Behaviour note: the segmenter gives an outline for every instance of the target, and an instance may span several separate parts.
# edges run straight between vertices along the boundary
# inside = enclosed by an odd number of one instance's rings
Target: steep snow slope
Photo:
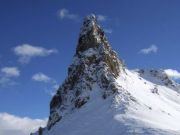
[[[43,135],[122,135],[132,135],[136,134],[149,135],[180,135],[180,94],[172,89],[167,87],[161,83],[160,85],[159,83],[158,77],[156,77],[156,81],[152,82],[141,77],[138,72],[134,71],[130,71],[126,69],[116,81],[119,88],[117,94],[111,96],[106,99],[101,98],[101,91],[103,90],[96,85],[93,86],[94,91],[91,93],[89,102],[87,103],[78,110],[75,110],[73,113],[66,115],[64,119],[54,125],[50,130],[44,129]],[[150,78],[154,76],[149,75]],[[155,87],[157,90],[153,91]]]
[[[180,118],[180,96],[178,92],[174,91],[175,87],[176,88],[173,84],[172,88],[166,83],[168,82],[161,79],[168,76],[166,75],[160,71],[152,70],[149,72],[149,76],[145,75],[147,77],[143,78],[142,78],[135,72],[131,72],[127,70],[126,69],[127,75],[122,76],[118,79],[118,83],[132,95],[135,99],[135,105],[129,104],[128,111],[127,113],[129,118],[133,118],[142,122],[146,124],[151,127],[156,128],[167,130],[180,131],[180,126],[179,122]],[[152,78],[149,80],[154,80],[149,82],[146,78]],[[158,76],[156,76],[152,73],[156,72]],[[170,82],[172,80],[168,79],[166,79]]]

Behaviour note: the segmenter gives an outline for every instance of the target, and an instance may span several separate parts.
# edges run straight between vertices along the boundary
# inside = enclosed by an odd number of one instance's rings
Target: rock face
[[[105,36],[104,32],[101,28],[97,23],[96,17],[94,15],[90,15],[85,18],[81,30],[75,55],[72,63],[68,69],[68,76],[60,87],[57,92],[52,99],[50,105],[50,114],[48,123],[47,128],[50,129],[55,124],[59,121],[67,114],[73,110],[79,108],[88,102],[90,98],[90,92],[93,91],[92,86],[97,84],[102,90],[102,98],[106,98],[117,91],[117,86],[115,80],[120,74],[124,69],[123,61],[119,59],[117,55],[112,49]]]

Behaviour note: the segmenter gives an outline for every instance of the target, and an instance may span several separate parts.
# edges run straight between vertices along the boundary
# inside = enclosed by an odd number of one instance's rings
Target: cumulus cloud
[[[5,67],[1,69],[1,72],[5,74],[5,76],[10,77],[18,77],[20,74],[20,72],[18,68],[16,67]]]
[[[52,96],[54,95],[59,87],[59,85],[58,85],[56,80],[55,79],[50,77],[47,75],[43,73],[39,72],[40,73],[37,73],[32,76],[32,80],[39,82],[47,83],[47,87],[45,88],[44,89],[46,93]]]
[[[20,76],[20,70],[16,67],[3,67],[2,69],[1,67],[0,74],[0,86],[6,87],[7,86],[15,85],[17,83],[12,79],[15,78],[16,78]]]
[[[4,87],[16,85],[17,83],[12,79],[7,77],[1,76],[0,79],[0,86]]]
[[[40,72],[35,74],[32,76],[32,78],[34,81],[45,82],[50,82],[52,79],[43,73]]]
[[[70,11],[64,8],[62,10],[61,8],[58,12],[58,17],[59,15],[60,19],[65,19],[76,20],[76,22],[79,18],[79,15],[68,12]]]
[[[63,9],[58,10],[58,12],[57,12],[59,17],[61,18],[59,19],[67,19],[75,21],[79,21],[80,19],[81,18],[82,18],[80,15],[72,13],[67,9],[63,8]],[[97,20],[102,22],[107,20],[107,16],[101,15],[102,14],[97,14],[96,16]]]
[[[106,21],[107,20],[107,16],[101,15],[96,15],[97,20],[100,21]]]
[[[37,131],[40,126],[43,127],[45,127],[47,122],[47,118],[45,119],[33,119],[26,117],[20,117],[6,113],[0,113],[0,135],[28,135],[32,132],[33,132]]]
[[[174,79],[180,79],[180,72],[176,71],[178,70],[170,69],[166,69],[164,70],[166,74],[170,77]]]
[[[158,51],[158,47],[155,45],[151,45],[150,47],[146,48],[140,50],[140,53],[145,54],[156,53]]]
[[[13,50],[16,55],[19,56],[19,61],[22,63],[27,63],[32,59],[30,58],[37,57],[42,57],[47,56],[51,54],[55,53],[58,51],[55,49],[47,49],[42,47],[29,45],[30,44],[21,44],[23,45],[16,46]]]

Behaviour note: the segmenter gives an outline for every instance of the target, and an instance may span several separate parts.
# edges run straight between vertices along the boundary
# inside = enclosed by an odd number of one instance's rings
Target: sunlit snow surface
[[[126,71],[120,75],[120,76],[117,80],[117,85],[119,85],[119,92],[113,96],[109,97],[104,100],[101,93],[102,91],[98,86],[94,85],[94,88],[91,94],[90,99],[87,104],[86,104],[79,109],[74,111],[70,114],[65,116],[62,120],[54,125],[50,130],[44,129],[43,135],[180,135],[180,94],[175,90],[173,88],[167,87],[162,83],[155,77],[148,75],[150,79],[148,79],[147,75],[143,78],[135,71],[124,70]],[[155,87],[158,91],[154,92],[153,91]]]

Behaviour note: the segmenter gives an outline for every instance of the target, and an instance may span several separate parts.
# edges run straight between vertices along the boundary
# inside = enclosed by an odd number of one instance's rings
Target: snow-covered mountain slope
[[[58,90],[52,99],[50,105],[50,114],[48,123],[46,128],[41,128],[35,133],[32,135],[137,135],[180,135],[180,99],[179,86],[165,74],[164,70],[136,70],[130,71],[124,66],[123,62],[112,49],[105,36],[103,31],[97,23],[95,15],[90,15],[85,18],[81,31],[76,52],[74,56],[73,61],[68,70],[68,76]]]
[[[117,79],[116,81],[119,88],[116,94],[111,96],[106,99],[101,98],[102,89],[95,85],[93,86],[93,90],[90,96],[90,100],[83,106],[79,109],[65,116],[66,117],[53,126],[51,130],[45,129],[44,128],[43,135],[121,135],[132,135],[136,134],[149,135],[180,135],[180,94],[172,89],[165,86],[166,85],[159,84],[159,81],[155,82],[154,83],[141,77],[138,72],[134,71],[129,71],[127,68]]]

